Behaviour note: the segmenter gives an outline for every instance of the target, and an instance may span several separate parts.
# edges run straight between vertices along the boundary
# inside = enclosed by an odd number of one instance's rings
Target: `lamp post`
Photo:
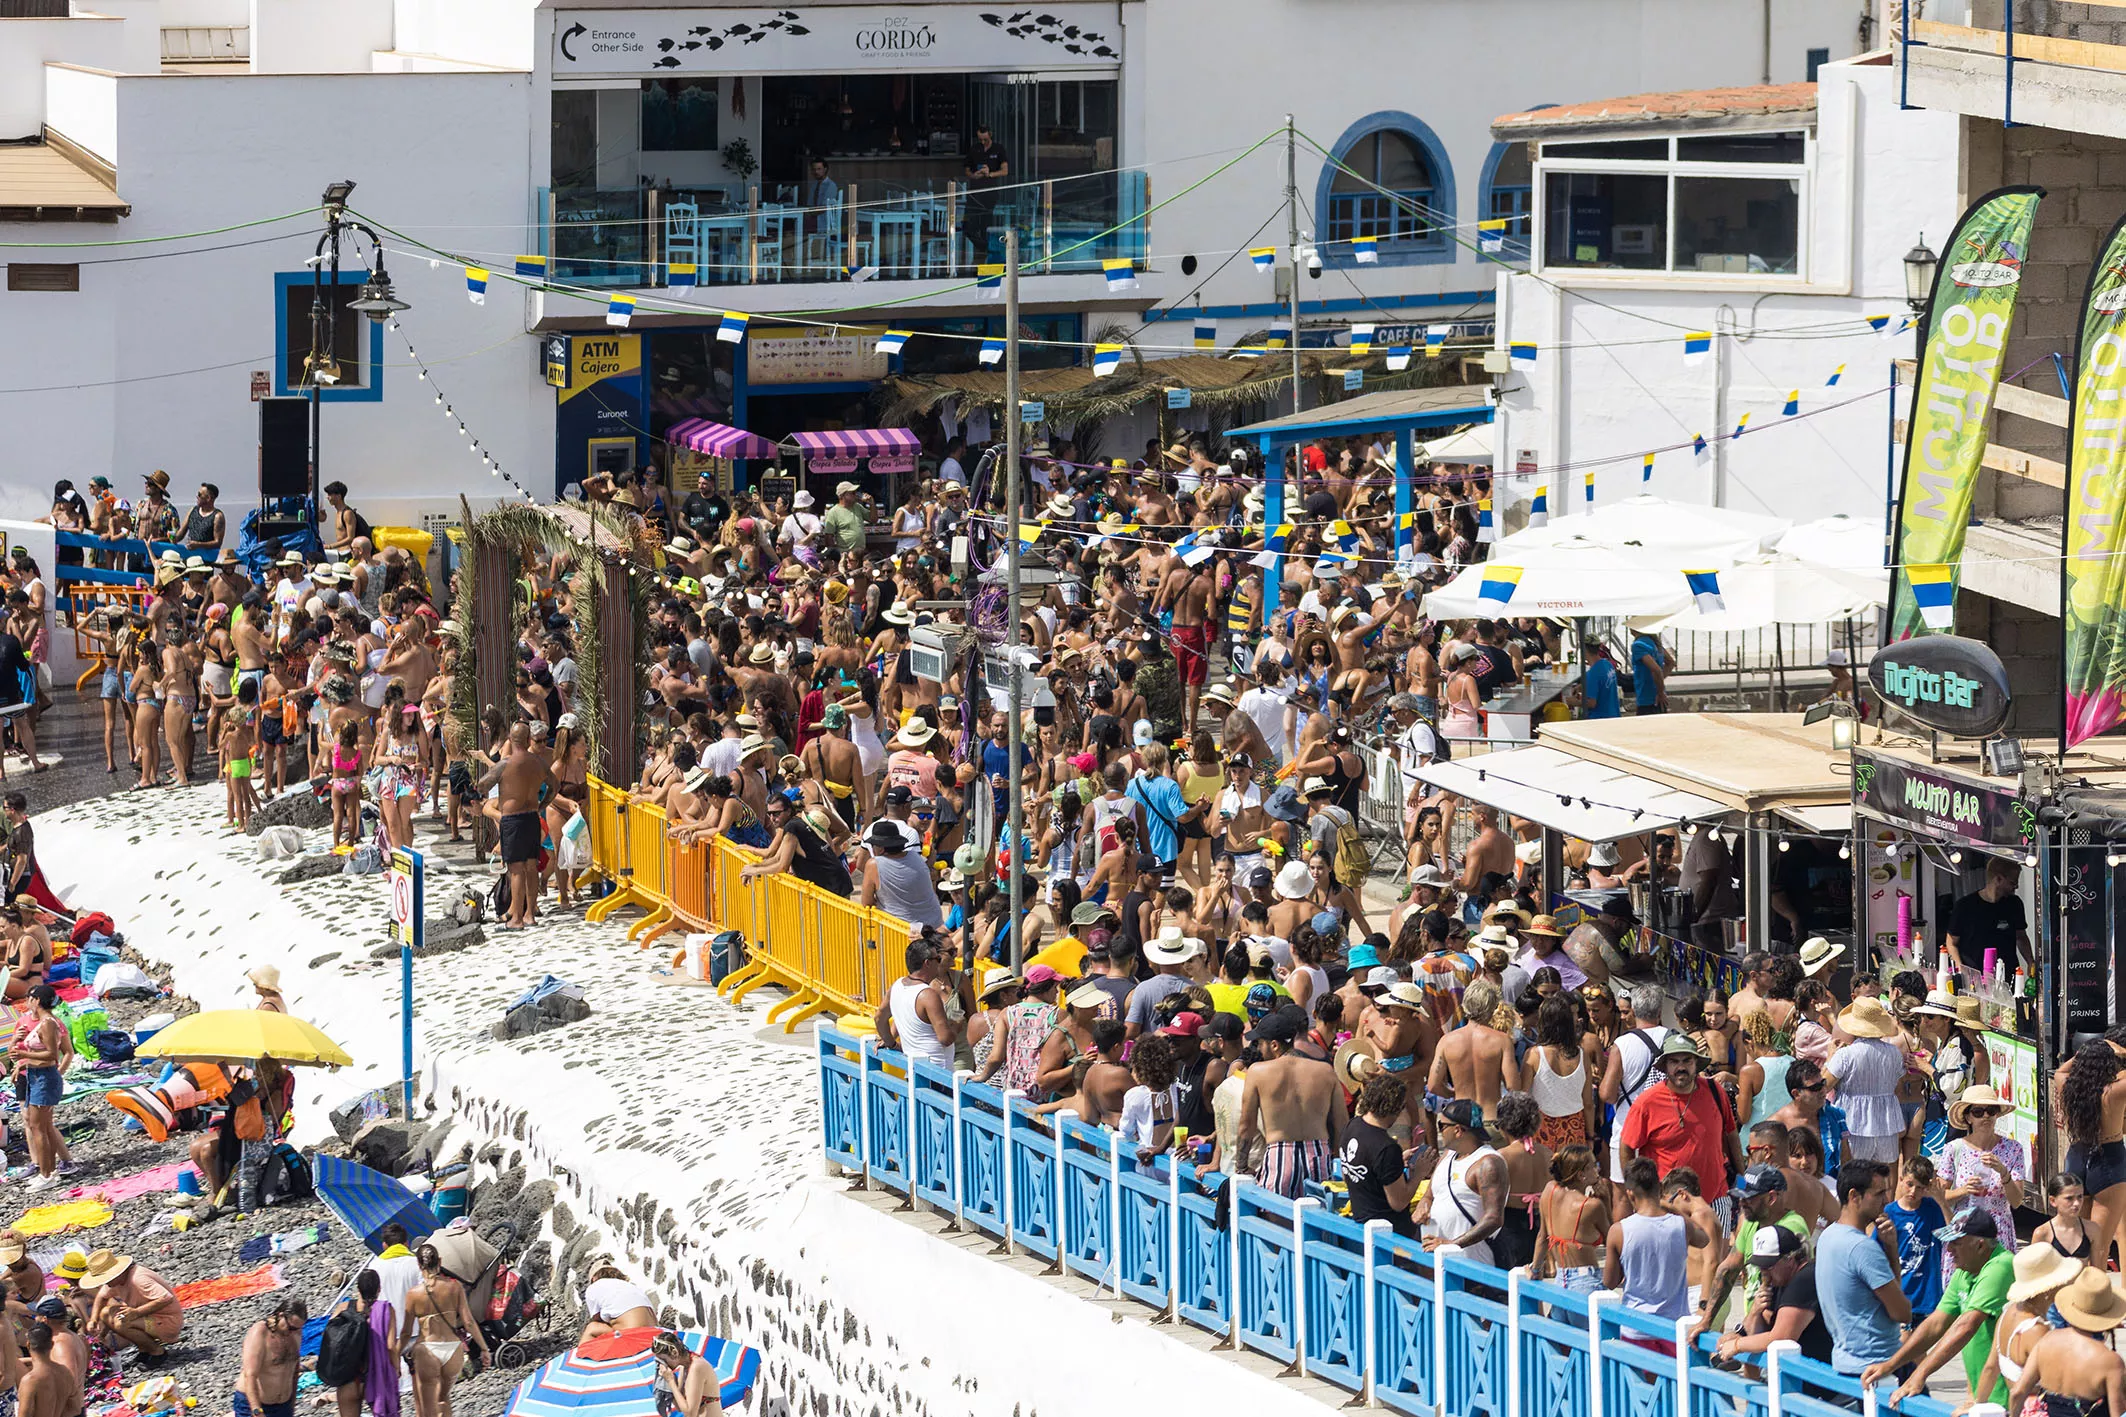
[[[1914,246],[1903,257],[1907,303],[1913,315],[1918,334],[1915,351],[1923,358],[1926,335],[1926,320],[1939,262],[1938,255],[1925,243],[1923,232]]]
[[[339,383],[341,372],[335,356],[338,309],[337,297],[330,301],[325,298],[323,276],[329,263],[335,293],[339,282],[341,240],[349,228],[368,237],[374,258],[358,296],[347,305],[378,324],[411,307],[396,297],[383,258],[381,237],[365,224],[345,217],[346,203],[356,185],[351,179],[329,183],[320,202],[327,225],[312,257],[313,297],[311,312],[311,347],[304,363],[303,379],[308,388],[310,404],[310,435],[308,465],[310,531],[316,535],[320,496],[321,390]]]

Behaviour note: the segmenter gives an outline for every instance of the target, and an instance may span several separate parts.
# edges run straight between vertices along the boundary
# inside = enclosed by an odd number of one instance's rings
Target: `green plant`
[[[738,138],[725,145],[719,152],[725,166],[742,181],[749,181],[759,166],[746,139]]]

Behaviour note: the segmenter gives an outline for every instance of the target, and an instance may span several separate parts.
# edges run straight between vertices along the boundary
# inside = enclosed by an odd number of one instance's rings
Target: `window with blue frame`
[[[1340,166],[1331,180],[1324,239],[1344,243],[1358,237],[1374,237],[1385,243],[1413,243],[1438,239],[1438,224],[1433,218],[1437,181],[1426,156],[1414,137],[1391,129],[1371,132],[1337,155]]]
[[[330,371],[333,381],[316,384],[321,402],[382,401],[383,325],[347,307],[358,297],[367,274],[359,268],[340,272],[336,285],[327,271],[321,283],[308,271],[275,273],[276,352],[275,387],[276,396],[308,396],[313,386],[308,372],[313,351],[322,356],[317,367]]]
[[[1503,233],[1510,249],[1526,255],[1531,228],[1532,204],[1532,168],[1527,143],[1502,143],[1494,157],[1485,187],[1485,217],[1492,220],[1504,219],[1510,223]]]

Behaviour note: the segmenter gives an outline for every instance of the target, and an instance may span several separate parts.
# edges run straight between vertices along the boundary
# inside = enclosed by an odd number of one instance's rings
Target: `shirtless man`
[[[1706,1237],[1707,1244],[1689,1247],[1687,1261],[1687,1300],[1694,1311],[1698,1305],[1705,1287],[1711,1284],[1726,1250],[1726,1233],[1713,1206],[1702,1197],[1700,1180],[1690,1167],[1681,1167],[1663,1177],[1661,1197],[1664,1210],[1684,1217]]]
[[[1205,566],[1192,567],[1176,556],[1160,586],[1154,609],[1172,609],[1172,639],[1177,675],[1184,685],[1183,732],[1193,732],[1203,688],[1207,678],[1210,626],[1208,622],[1217,578]]]
[[[820,735],[810,740],[801,756],[809,775],[822,786],[845,825],[873,819],[871,777],[862,770],[860,753],[852,739],[847,711],[837,702],[825,707]]]
[[[1258,1045],[1265,1059],[1246,1070],[1238,1133],[1238,1151],[1245,1156],[1259,1136],[1267,1143],[1255,1178],[1259,1184],[1289,1199],[1301,1196],[1306,1182],[1328,1180],[1333,1146],[1348,1121],[1342,1089],[1330,1064],[1295,1053],[1294,1042],[1308,1026],[1304,1012],[1295,1006],[1275,1009],[1251,1030],[1247,1040]]]
[[[266,636],[266,600],[254,589],[243,597],[231,621],[231,637],[237,654],[238,680],[264,678],[271,643]]]
[[[1501,997],[1497,986],[1482,978],[1468,984],[1461,1002],[1466,1026],[1452,1030],[1441,1040],[1428,1073],[1426,1090],[1436,1098],[1451,1098],[1475,1102],[1488,1115],[1495,1114],[1501,1093],[1520,1088],[1520,1068],[1515,1058],[1511,1037],[1490,1025]]]
[[[1477,832],[1466,850],[1460,888],[1465,895],[1476,891],[1488,872],[1512,876],[1516,869],[1513,840],[1499,828],[1496,810],[1488,806],[1473,803],[1470,810],[1477,825]]]
[[[1371,679],[1367,664],[1367,637],[1380,622],[1354,605],[1346,604],[1336,608],[1330,615],[1331,632],[1337,658],[1337,672],[1332,683],[1332,694],[1344,717],[1351,717],[1363,704]]]
[[[51,1357],[72,1373],[76,1381],[85,1384],[90,1355],[87,1343],[76,1330],[74,1314],[63,1298],[54,1296],[38,1300],[34,1307],[35,1317],[49,1327],[53,1336]]]
[[[83,1390],[81,1381],[68,1366],[54,1359],[55,1336],[51,1327],[41,1321],[30,1325],[28,1336],[28,1365],[18,1384],[17,1417],[76,1417],[83,1409]],[[10,1336],[5,1342],[12,1350],[12,1340]]]
[[[1090,1032],[1095,1061],[1088,1070],[1080,1090],[1080,1097],[1089,1107],[1097,1109],[1097,1114],[1081,1118],[1089,1124],[1113,1124],[1121,1118],[1126,1095],[1134,1083],[1131,1070],[1122,1060],[1127,1039],[1127,1027],[1121,1019],[1101,1019],[1092,1024]]]
[[[1750,1165],[1764,1164],[1777,1166],[1785,1177],[1787,1204],[1808,1223],[1810,1237],[1825,1223],[1836,1218],[1838,1207],[1825,1183],[1793,1165],[1788,1126],[1780,1121],[1769,1119],[1751,1126],[1746,1141],[1746,1157]]]
[[[300,1366],[302,1329],[308,1314],[303,1300],[290,1297],[279,1302],[269,1314],[253,1323],[242,1342],[240,1379],[231,1400],[236,1417],[292,1417],[294,1392]]]
[[[538,879],[537,864],[541,841],[538,789],[547,776],[545,760],[531,751],[528,725],[520,722],[511,727],[506,754],[488,777],[499,788],[500,840],[501,857],[511,882],[509,909],[504,928],[526,928],[533,918]]]

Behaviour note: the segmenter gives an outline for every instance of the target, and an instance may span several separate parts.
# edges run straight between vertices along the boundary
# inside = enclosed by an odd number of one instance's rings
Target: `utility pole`
[[[1007,789],[1009,848],[1006,865],[1010,908],[1012,952],[1011,966],[1015,974],[1023,970],[1025,905],[1021,864],[1024,817],[1021,788],[1022,712],[1020,649],[1021,493],[1021,445],[1018,230],[1014,224],[1006,228],[1004,277],[1006,333],[1005,356],[1005,536],[1007,615],[1005,647],[1008,677]]]
[[[1295,415],[1302,412],[1301,365],[1299,317],[1299,288],[1301,276],[1299,211],[1296,178],[1296,135],[1292,114],[1285,117],[1287,133],[1287,180],[1288,232],[1290,252],[1289,299],[1292,410]]]

